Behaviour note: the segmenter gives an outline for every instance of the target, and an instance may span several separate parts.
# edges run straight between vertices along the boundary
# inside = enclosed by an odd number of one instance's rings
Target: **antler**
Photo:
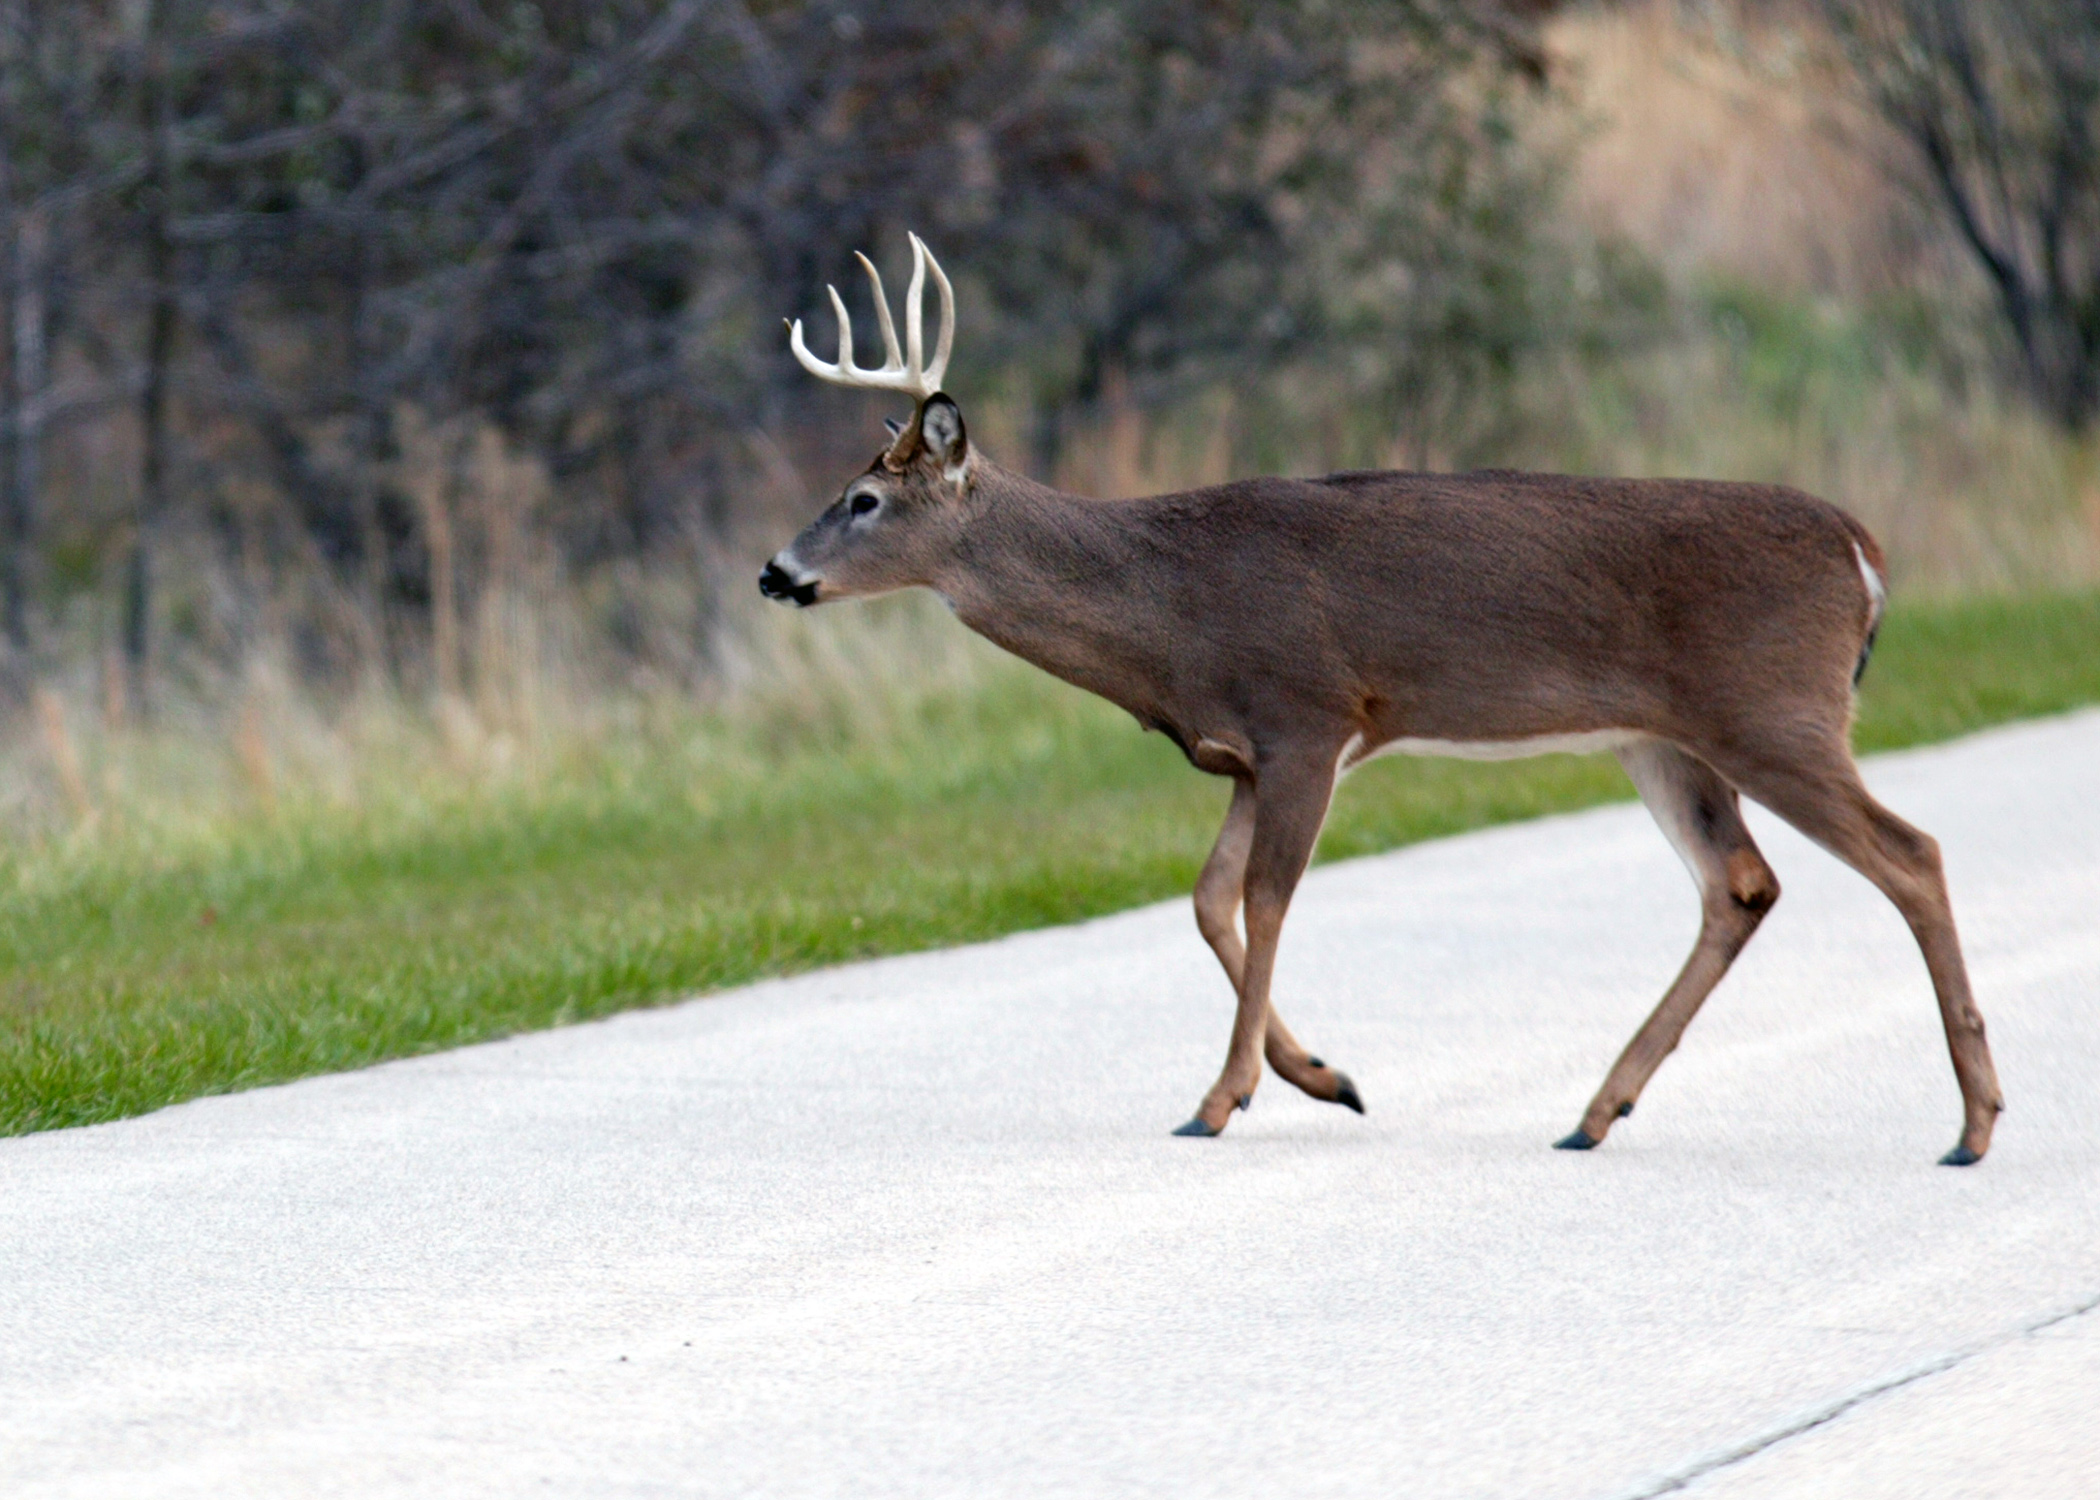
[[[937,392],[951,353],[955,324],[953,289],[934,256],[914,233],[910,235],[915,264],[906,299],[908,359],[900,349],[880,274],[865,254],[855,253],[871,282],[880,328],[886,348],[886,363],[878,370],[863,370],[852,363],[852,332],[848,312],[835,287],[827,286],[839,326],[838,361],[828,364],[817,359],[805,345],[801,320],[792,321],[790,350],[805,369],[822,380],[849,387],[905,391],[922,401]],[[924,364],[922,302],[925,277],[929,266],[940,294],[942,308],[939,335],[931,367]]]

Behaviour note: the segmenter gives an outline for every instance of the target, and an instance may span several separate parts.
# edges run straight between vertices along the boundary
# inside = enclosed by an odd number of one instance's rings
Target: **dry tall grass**
[[[1680,279],[1717,273],[1769,288],[1859,298],[1928,279],[1939,286],[1969,273],[1958,252],[1942,239],[1914,194],[1890,176],[1903,161],[1902,148],[1855,98],[1846,76],[1812,17],[1789,5],[1684,4],[1677,0],[1630,0],[1624,4],[1572,6],[1549,23],[1547,37],[1560,82],[1580,112],[1584,131],[1571,186],[1572,207],[1593,232],[1625,236]]]
[[[210,595],[231,591],[219,561],[193,539],[170,572],[172,609],[207,621],[188,638],[166,633],[151,705],[135,702],[108,636],[113,610],[76,608],[25,713],[0,716],[0,866],[63,868],[70,855],[158,857],[264,827],[294,832],[332,823],[399,824],[503,798],[569,795],[680,764],[701,780],[761,775],[766,761],[801,748],[898,744],[930,702],[961,700],[1021,674],[925,600],[883,601],[871,610],[790,617],[756,595],[756,564],[738,554],[666,556],[654,567],[575,577],[536,518],[550,487],[546,473],[489,429],[436,426],[402,412],[402,481],[424,515],[434,592],[421,655],[402,656],[417,640],[369,618],[347,618],[323,654],[350,665],[327,679],[311,671],[313,650],[280,622],[317,613],[291,608],[285,592],[327,588],[311,570],[294,569],[253,589],[264,603],[239,614],[211,610]],[[751,481],[759,514],[802,515],[810,493],[793,467],[756,467]],[[336,597],[334,615],[356,616],[360,601]],[[393,635],[396,659],[386,664],[376,643]]]
[[[810,746],[893,749],[921,738],[927,707],[1016,686],[1029,672],[976,639],[925,596],[803,613],[765,605],[750,585],[756,563],[705,580],[689,569],[631,578],[625,603],[657,618],[662,636],[677,637],[702,587],[718,587],[703,662],[638,661],[606,639],[602,594],[559,577],[549,549],[523,549],[534,560],[461,611],[455,668],[422,674],[420,688],[372,673],[346,694],[318,695],[294,668],[288,643],[266,636],[249,643],[236,674],[193,673],[189,690],[166,689],[150,725],[106,697],[108,675],[92,652],[40,685],[34,714],[17,717],[0,743],[0,845],[50,856],[128,848],[148,856],[219,839],[230,829],[340,821],[411,822],[440,808],[551,794],[675,763],[696,778],[762,776],[767,759]],[[1837,500],[1862,517],[1889,548],[1897,590],[1914,594],[2059,586],[2100,579],[2100,445],[2072,441],[1985,391],[1957,398],[1928,378],[1907,375],[1824,391],[1812,377],[1798,407],[1774,413],[1725,339],[1688,340],[1659,347],[1601,383],[1574,369],[1538,374],[1526,396],[1534,420],[1519,462],[1599,472],[1708,475],[1786,481]],[[1074,487],[1129,495],[1223,476],[1222,440],[1185,418],[1152,423],[1127,408],[1107,416],[1099,440],[1075,445]]]

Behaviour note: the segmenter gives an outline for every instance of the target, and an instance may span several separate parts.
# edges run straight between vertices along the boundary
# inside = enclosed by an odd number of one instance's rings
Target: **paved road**
[[[1885,799],[1940,835],[2010,1105],[1990,1160],[1969,1172],[1937,1168],[1960,1114],[1923,968],[1897,916],[1862,882],[1766,819],[1756,826],[1788,895],[1631,1119],[1589,1156],[1550,1151],[1683,955],[1696,922],[1689,882],[1635,807],[1479,834],[1315,872],[1294,911],[1277,992],[1294,1029],[1358,1078],[1372,1113],[1362,1120],[1270,1084],[1221,1141],[1171,1138],[1221,1060],[1229,998],[1181,903],[965,950],[841,969],[611,1022],[185,1106],[117,1125],[0,1142],[0,1493],[9,1496],[1376,1496],[1794,1496],[2095,1495],[2100,1482],[2100,713],[1881,760],[1869,774]]]

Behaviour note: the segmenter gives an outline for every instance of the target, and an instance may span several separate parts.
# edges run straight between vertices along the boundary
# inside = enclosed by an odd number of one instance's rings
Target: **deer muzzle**
[[[807,608],[817,602],[818,580],[799,576],[799,572],[783,565],[780,558],[776,557],[767,563],[759,578],[759,589],[766,598]]]

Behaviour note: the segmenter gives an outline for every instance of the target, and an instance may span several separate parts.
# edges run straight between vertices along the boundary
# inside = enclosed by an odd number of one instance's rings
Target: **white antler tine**
[[[923,294],[925,278],[925,247],[915,234],[909,236],[914,258],[912,277],[907,291],[906,312],[906,335],[908,351],[907,373],[914,384],[915,394],[922,400],[934,391],[924,380],[923,341]]]
[[[852,353],[852,334],[849,314],[843,300],[835,287],[827,284],[827,292],[834,308],[839,330],[838,337],[838,353],[835,367],[842,378],[851,378],[860,373],[853,364]]]
[[[911,235],[914,245],[922,251],[933,276],[941,300],[941,323],[932,364],[925,372],[925,380],[929,393],[939,390],[952,351],[956,322],[956,310],[952,287],[937,259],[916,235]]]
[[[790,341],[791,351],[806,371],[824,380],[835,381],[840,378],[836,368],[821,361],[808,349],[804,339],[802,320],[796,319],[790,325]]]
[[[855,256],[865,270],[871,283],[880,329],[885,345],[886,355],[884,371],[903,371],[904,363],[882,279],[876,266],[864,253],[856,251]]]

